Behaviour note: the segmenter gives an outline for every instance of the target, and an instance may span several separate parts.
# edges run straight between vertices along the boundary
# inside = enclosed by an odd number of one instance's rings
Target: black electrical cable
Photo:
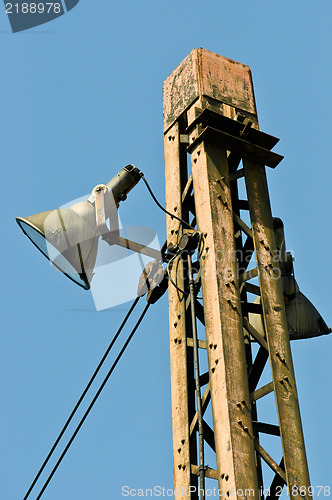
[[[103,364],[136,305],[140,297],[137,297],[131,307],[109,346],[84,390],[53,445],[50,451],[39,470],[29,488],[23,500],[27,500],[31,492],[60,441],[67,428],[83,400]],[[126,342],[118,357],[112,366],[96,395],[83,417],[57,463],[43,487],[36,500],[40,498],[54,474],[56,470],[79,430],[107,381],[128,344],[144,316],[149,306],[148,303],[142,314]],[[158,201],[143,174],[142,178],[151,196],[159,208],[172,218],[174,218],[189,228],[194,229],[191,225],[182,219],[167,211]]]
[[[171,271],[170,267],[173,261],[176,257],[180,255],[180,253],[174,255],[171,260],[167,263],[166,269],[168,277],[173,286],[180,292],[185,295],[189,295],[189,293],[185,291],[178,287],[176,283],[174,281],[171,276]]]
[[[193,229],[193,228],[190,224],[186,222],[182,219],[169,212],[159,203],[151,189],[147,181],[144,176],[143,174],[142,177],[142,178],[151,196],[159,208],[168,215],[172,218],[174,218],[186,226],[191,229]]]
[[[89,381],[75,406],[62,429],[52,447],[49,453],[43,463],[34,479],[29,488],[23,500],[26,500],[29,496],[44,469],[55,450],[58,444],[79,407],[103,364],[120,334],[128,319],[136,306],[138,302],[140,297],[137,297],[131,306],[120,326],[107,349]]]
[[[171,265],[174,259],[178,256],[180,256],[180,252],[179,252],[171,258],[169,262],[167,263],[166,270],[168,277],[172,285],[180,292],[184,295],[189,295],[189,293],[181,289],[174,281],[171,275]],[[197,296],[196,295],[196,299],[204,300],[203,299],[203,297]]]
[[[201,392],[199,373],[199,364],[198,343],[195,304],[195,283],[193,277],[192,261],[190,253],[187,256],[188,272],[188,276],[190,295],[191,319],[191,324],[193,336],[194,369],[197,415],[199,438],[199,466],[200,488],[200,498],[204,500],[205,494],[205,479],[204,456],[204,441],[203,418],[203,414]]]
[[[151,189],[143,173],[141,171],[141,177],[146,185],[147,188],[150,194],[155,202],[159,208],[172,218],[174,218],[180,222],[181,223],[185,225],[190,229],[194,229],[194,227],[180,218],[169,212],[159,203]],[[202,253],[203,250],[200,250],[200,248],[202,240],[202,233],[201,233],[197,230],[198,235],[199,233],[198,252],[198,256],[200,257]],[[167,266],[167,272],[171,282],[179,291],[185,294],[187,293],[185,292],[179,288],[177,286],[172,279],[169,271]],[[173,257],[169,263],[173,260]]]
[[[48,477],[36,499],[39,500],[52,478],[72,443],[99,396],[116,366],[119,361],[137,329],[146,313],[150,305],[148,302],[131,332],[117,357],[109,371],[103,381],[97,392],[83,416],[76,428],[65,448],[51,472]]]

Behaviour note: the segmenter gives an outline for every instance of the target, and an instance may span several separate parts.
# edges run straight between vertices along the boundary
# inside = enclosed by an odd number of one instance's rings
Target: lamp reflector
[[[55,268],[59,270],[78,285],[85,289],[89,289],[97,254],[98,244],[98,238],[96,234],[94,215],[94,209],[89,202],[81,202],[69,208],[47,211],[24,218],[18,217],[16,220],[24,233],[30,240],[51,263]]]
[[[88,200],[74,204],[70,207],[43,212],[24,218],[20,217],[16,218],[18,224],[29,239],[53,265],[70,279],[85,289],[89,289],[97,256],[100,227],[97,228],[96,213],[96,193],[94,189]],[[109,219],[111,224],[118,228],[117,219],[117,210],[121,201],[126,199],[127,195],[139,181],[143,174],[133,164],[125,166],[105,187],[104,198],[104,219]],[[104,222],[103,230],[108,232],[109,230]]]
[[[311,302],[307,299],[305,295],[300,292],[295,281],[295,294],[288,300],[285,294],[285,306],[290,340],[296,340],[312,338],[329,334],[332,330],[327,325],[320,314]],[[262,315],[258,314],[249,313],[249,323],[265,338],[265,331],[262,319]],[[261,298],[257,296],[253,303],[260,304],[261,302]]]

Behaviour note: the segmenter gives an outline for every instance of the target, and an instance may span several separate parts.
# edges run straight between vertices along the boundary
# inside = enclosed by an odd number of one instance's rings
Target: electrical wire
[[[186,226],[190,229],[194,229],[193,226],[186,222],[182,219],[169,212],[159,203],[154,194],[145,177],[142,172],[141,177],[145,184],[151,196],[159,208],[168,215],[172,218],[174,218]],[[175,288],[180,292],[188,296],[188,293],[179,288],[172,278],[170,272],[169,265],[174,259],[177,255],[175,255],[168,263],[166,269],[169,279]],[[204,249],[200,250],[201,242],[205,240],[202,240],[202,233],[199,231],[196,232],[199,234],[198,251],[198,257],[200,257]],[[195,297],[198,299],[203,299],[203,297]]]
[[[195,283],[193,278],[192,259],[190,254],[187,255],[188,273],[188,283],[190,292],[191,324],[193,336],[194,371],[195,384],[196,400],[197,415],[199,439],[199,466],[200,488],[200,499],[205,499],[205,478],[204,455],[204,441],[203,418],[203,414],[200,382],[199,373],[199,365],[198,342],[195,305]]]
[[[106,359],[116,341],[130,316],[139,301],[140,297],[137,297],[131,306],[107,349],[94,372],[71,413],[59,434],[51,449],[30,486],[23,500],[26,500],[29,496],[44,469],[55,450],[62,437],[75,414],[82,402],[93,382]]]
[[[128,337],[120,352],[111,367],[90,404],[76,428],[58,460],[55,465],[48,477],[36,499],[39,500],[44,492],[56,471],[67,452],[79,431],[98,398],[119,361],[137,329],[146,313],[150,305],[148,302],[144,309],[134,327]]]
[[[50,451],[39,470],[29,488],[23,500],[27,500],[30,494],[39,478],[54,452],[74,416],[91,386],[94,380],[103,364],[131,314],[137,304],[140,297],[137,297],[128,312],[97,367],[67,420],[59,434]],[[72,443],[96,401],[121,357],[142,320],[150,304],[148,303],[112,366],[88,408],[74,432],[68,443],[53,469],[36,499],[39,500],[52,478],[57,469]],[[194,229],[191,225],[182,219],[167,211],[158,201],[143,174],[142,178],[152,198],[159,208],[172,218],[174,218],[190,229]],[[167,272],[171,282],[180,292],[188,294],[180,289],[174,282],[171,277],[168,267],[169,263],[176,257],[175,255],[167,265]]]
[[[182,219],[169,212],[159,203],[151,189],[144,175],[142,175],[142,179],[144,182],[150,194],[154,201],[160,209],[172,218],[174,218],[180,222],[182,224],[186,226],[190,229],[194,229],[193,228],[190,224],[186,222]]]
[[[169,279],[172,284],[177,290],[183,294],[188,296],[189,294],[190,293],[183,290],[176,284],[171,276],[171,270],[169,266],[176,257],[180,255],[180,252],[179,252],[173,256],[167,264],[166,269],[167,274]],[[203,297],[199,296],[196,296],[196,300],[197,299],[203,300]]]
[[[168,263],[167,262],[166,270],[168,277],[173,286],[180,292],[185,295],[189,295],[189,293],[185,291],[178,287],[176,283],[174,281],[171,276],[171,270],[169,267],[174,259],[179,255],[179,253],[175,255],[174,255]]]

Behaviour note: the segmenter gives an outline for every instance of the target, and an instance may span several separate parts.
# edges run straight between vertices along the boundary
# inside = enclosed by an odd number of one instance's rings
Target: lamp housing
[[[67,208],[62,208],[43,212],[26,217],[17,217],[16,221],[24,233],[38,249],[52,264],[58,270],[84,289],[89,289],[97,257],[99,234],[96,219],[96,187],[90,197],[85,201],[78,202]],[[104,202],[106,219],[110,219],[117,228],[117,210],[121,201],[125,200],[127,195],[140,180],[142,173],[133,165],[126,165],[104,188]]]

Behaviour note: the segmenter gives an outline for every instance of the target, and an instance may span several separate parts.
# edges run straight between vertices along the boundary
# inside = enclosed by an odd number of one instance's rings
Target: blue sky
[[[162,82],[192,49],[200,46],[251,66],[261,129],[281,139],[275,150],[286,157],[279,167],[268,174],[273,213],[284,221],[288,249],[294,251],[296,277],[301,290],[316,306],[328,324],[332,326],[330,289],[331,273],[331,136],[331,2],[296,1],[220,0],[169,2],[136,1],[82,0],[71,12],[44,26],[13,35],[3,8],[0,14],[1,73],[0,88],[3,254],[1,381],[1,410],[0,499],[7,500],[21,499],[128,308],[128,304],[96,313],[92,296],[50,268],[17,227],[14,218],[53,209],[90,192],[97,183],[106,183],[125,165],[132,162],[143,171],[160,200],[164,202],[164,180],[162,112]],[[50,500],[101,500],[121,498],[121,487],[146,488],[157,485],[173,487],[167,295],[163,297],[150,311],[125,356],[42,498]],[[293,342],[292,346],[312,485],[331,485],[331,337]],[[120,209],[124,225],[146,225],[157,229],[160,242],[165,240],[165,220],[140,183]]]

